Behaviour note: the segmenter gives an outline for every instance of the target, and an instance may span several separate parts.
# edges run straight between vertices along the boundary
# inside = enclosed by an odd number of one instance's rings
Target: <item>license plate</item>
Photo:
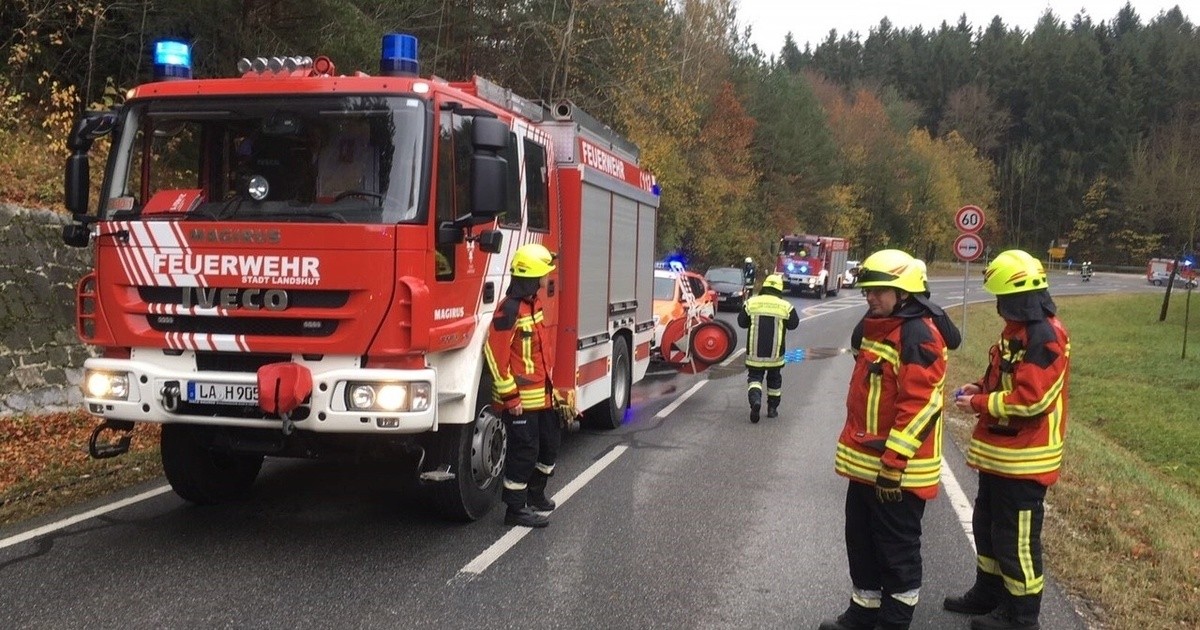
[[[210,404],[258,405],[258,385],[235,384],[189,381],[187,384],[186,399],[188,403]]]

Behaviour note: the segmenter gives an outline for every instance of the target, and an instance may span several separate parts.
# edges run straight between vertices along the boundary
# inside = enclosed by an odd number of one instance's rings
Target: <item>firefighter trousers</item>
[[[977,496],[975,501],[972,521],[977,552],[977,567],[983,573],[1001,576],[1009,600],[1006,604],[1020,623],[1031,624],[1036,622],[1040,608],[1040,595],[1044,586],[1043,562],[1041,541],[1046,487],[1032,480],[1007,478],[980,471]]]
[[[502,499],[512,509],[519,509],[527,503],[529,482],[534,475],[550,476],[553,472],[561,440],[561,430],[558,417],[552,408],[533,411],[526,411],[520,415],[512,415],[506,411],[501,415],[507,431],[507,442]]]
[[[874,625],[866,626],[889,629],[907,629],[911,623],[922,581],[922,563],[920,551],[923,515],[926,501],[909,492],[902,492],[903,500],[897,503],[880,503],[872,485],[850,480],[845,503],[845,535],[850,574],[853,588],[851,612],[868,613],[874,611]]]
[[[778,407],[782,397],[782,379],[781,374],[782,366],[770,367],[758,367],[748,366],[747,387],[749,405],[754,406],[761,406],[763,383],[765,377],[767,392],[767,403],[770,410]]]

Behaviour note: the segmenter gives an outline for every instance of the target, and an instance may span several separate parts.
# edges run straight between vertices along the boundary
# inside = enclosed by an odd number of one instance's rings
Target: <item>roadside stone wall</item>
[[[16,413],[37,413],[79,406],[82,401],[79,385],[83,361],[91,355],[90,349],[79,341],[74,329],[75,285],[91,266],[91,248],[70,248],[61,242],[61,227],[70,221],[69,217],[51,211],[31,209],[0,203],[0,416]]]

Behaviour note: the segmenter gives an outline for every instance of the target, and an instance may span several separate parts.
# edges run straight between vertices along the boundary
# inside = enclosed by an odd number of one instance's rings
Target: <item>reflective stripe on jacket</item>
[[[531,411],[550,408],[553,402],[549,377],[551,370],[543,325],[544,316],[538,299],[522,299],[507,297],[496,308],[485,349],[485,355],[493,380],[493,403],[509,410],[520,404],[524,410]]]
[[[936,497],[942,458],[942,414],[947,351],[944,341],[930,316],[864,318],[862,343],[857,353],[846,402],[847,416],[835,455],[836,473],[855,481],[874,484],[882,463],[903,471],[901,487],[926,500]]]
[[[738,318],[739,326],[748,328],[745,364],[750,367],[778,367],[784,365],[785,339],[786,330],[793,330],[798,327],[799,319],[795,309],[791,304],[779,296],[768,294],[761,294],[752,297],[747,300]]]
[[[1007,321],[999,341],[991,347],[988,367],[983,380],[977,383],[982,393],[971,396],[971,406],[979,415],[968,451],[968,465],[979,470],[1006,477],[1034,480],[1047,487],[1058,481],[1066,429],[1070,343],[1068,333],[1056,317],[1049,316],[1044,320],[1025,322]]]

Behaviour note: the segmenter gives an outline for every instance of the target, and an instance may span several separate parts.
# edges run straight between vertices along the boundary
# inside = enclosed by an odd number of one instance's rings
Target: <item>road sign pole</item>
[[[969,261],[964,261],[964,277],[962,303],[962,324],[960,332],[963,341],[965,344],[967,325],[967,296],[969,276]]]

